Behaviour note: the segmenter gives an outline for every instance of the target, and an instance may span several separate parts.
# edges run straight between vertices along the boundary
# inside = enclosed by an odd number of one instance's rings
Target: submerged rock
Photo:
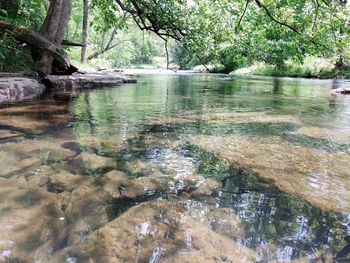
[[[83,176],[77,175],[72,174],[66,171],[62,171],[50,176],[49,179],[49,185],[48,187],[53,190],[51,191],[57,192],[70,191],[80,185],[85,184],[88,180],[88,178]]]
[[[114,136],[108,136],[102,137],[87,135],[80,135],[76,137],[76,141],[80,146],[85,148],[89,148],[95,151],[111,154],[115,154],[117,152],[122,149],[124,141],[128,138],[122,138]]]
[[[68,124],[73,116],[66,114],[69,112],[69,108],[67,104],[56,103],[52,101],[41,101],[39,102],[22,104],[20,105],[14,105],[0,109],[0,127],[23,134],[22,135],[31,137],[34,135],[41,134],[48,131],[52,132],[51,131],[56,128],[62,128],[62,126]]]
[[[152,164],[148,162],[143,161],[138,159],[139,160],[134,160],[136,161],[126,163],[126,168],[128,171],[129,172],[133,174],[149,174],[157,170],[159,168],[154,164]]]
[[[32,157],[26,158],[21,159],[14,156],[12,156],[8,163],[6,161],[1,163],[0,166],[0,177],[10,178],[15,177],[26,176],[31,173],[32,173],[36,170],[41,166],[41,159],[36,157]],[[1,158],[6,160],[8,158],[4,157],[6,158]],[[9,163],[13,164],[15,165],[9,165]]]
[[[236,123],[234,124],[243,123],[255,123],[253,122],[262,123],[290,123],[296,125],[300,123],[297,117],[290,115],[278,115],[268,114],[264,112],[229,112],[231,113],[224,112],[220,112],[219,109],[215,109],[215,111],[210,111],[202,113],[194,112],[186,112],[176,117],[168,118],[165,119],[163,118],[153,122],[154,125],[175,124],[184,124],[192,122],[203,121],[207,122],[209,124],[222,125],[226,125],[229,123]]]
[[[217,203],[209,204],[206,202],[197,201],[189,199],[188,200],[184,199],[186,200],[180,202],[186,207],[183,217],[184,219],[189,218],[194,220],[211,229],[215,232],[222,235],[235,239],[239,238],[240,239],[244,238],[245,234],[244,229],[241,224],[239,217],[232,208],[218,208]],[[184,197],[180,196],[180,201]]]
[[[55,195],[47,192],[37,187],[27,187],[10,180],[4,179],[0,181],[0,198],[7,201],[0,203],[0,262],[8,261],[11,262],[49,262],[53,252],[60,249],[64,242],[65,234],[65,222],[61,219],[62,213],[58,199]]]
[[[82,159],[86,168],[92,170],[94,170],[106,168],[115,168],[117,164],[115,160],[114,159],[96,155],[97,154],[83,153],[80,156]]]
[[[69,245],[81,243],[86,235],[92,231],[102,226],[108,222],[108,217],[106,209],[112,198],[105,192],[95,188],[94,186],[87,182],[76,187],[70,195],[63,195],[65,215],[69,224],[67,241]]]
[[[307,127],[302,127],[297,131],[292,134],[307,136],[311,138],[316,138],[333,142],[340,144],[349,144],[350,146],[350,136],[349,131],[345,130],[338,130],[340,129],[335,130],[331,129],[316,127],[311,127],[305,126]]]
[[[18,101],[33,99],[41,95],[45,89],[45,86],[38,81],[34,79],[23,77],[0,77],[0,103],[15,102],[20,102]]]
[[[21,138],[23,135],[23,134],[9,130],[0,130],[0,141],[15,139]]]
[[[206,226],[201,224],[190,218],[185,216],[186,209],[183,204],[177,202],[157,200],[159,201],[149,202],[131,208],[119,217],[89,235],[84,244],[72,246],[57,254],[54,262],[60,262],[70,258],[74,258],[79,262],[87,262],[91,261],[96,262],[233,262],[239,257],[241,262],[253,262],[257,256],[253,251],[243,246],[239,245],[232,240],[222,235],[216,233]]]
[[[285,141],[278,137],[256,137],[234,136],[227,137],[205,136],[198,136],[189,140],[192,144],[215,154],[219,157],[225,159],[234,167],[249,174],[249,172],[266,179],[271,180],[271,183],[282,191],[295,195],[322,209],[339,212],[350,211],[350,196],[347,194],[350,190],[350,172],[349,167],[350,159],[350,155],[334,153],[330,153],[321,149],[305,148]]]
[[[63,144],[64,140],[57,138],[46,138],[44,139],[22,139],[20,143],[14,142],[7,143],[2,145],[4,152],[0,154],[0,176],[10,178],[10,177],[31,176],[38,171],[41,166],[48,165],[64,166],[66,160],[77,155],[74,150],[64,148],[59,144]]]

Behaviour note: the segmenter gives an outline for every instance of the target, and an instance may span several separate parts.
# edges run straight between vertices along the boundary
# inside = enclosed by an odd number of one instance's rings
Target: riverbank
[[[72,93],[77,93],[84,89],[101,88],[120,85],[127,83],[135,83],[136,81],[132,76],[119,72],[110,71],[108,72],[91,72],[77,73],[70,75],[50,75],[41,79],[33,77],[30,77],[15,73],[0,73],[0,103],[21,102],[19,101],[34,99],[41,96],[45,90],[50,90],[56,96],[66,98],[71,97]]]
[[[230,73],[232,75],[244,76],[255,75],[259,76],[282,77],[305,78],[330,79],[350,79],[350,68],[338,69],[334,69],[333,65],[323,60],[315,60],[304,64],[286,63],[285,67],[279,68],[275,66],[262,63],[258,63],[248,67],[238,69]]]

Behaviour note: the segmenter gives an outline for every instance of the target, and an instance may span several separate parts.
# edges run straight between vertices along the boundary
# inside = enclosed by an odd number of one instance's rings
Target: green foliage
[[[145,64],[155,64],[159,57],[165,58],[164,42],[169,41],[170,62],[177,64],[180,69],[190,69],[202,64],[222,66],[224,71],[229,72],[261,62],[272,66],[274,72],[293,72],[304,75],[312,74],[308,69],[290,66],[290,62],[296,65],[304,63],[306,58],[311,56],[329,59],[334,64],[340,57],[344,58],[346,64],[350,64],[350,20],[350,4],[344,1],[270,0],[239,0],[235,1],[223,0],[219,1],[209,0],[91,0],[89,12],[90,19],[88,55],[99,53],[89,64],[93,66],[109,66],[122,67],[139,66]],[[39,28],[45,16],[44,1],[11,0],[11,8],[0,8],[0,18],[14,24]],[[81,42],[82,20],[82,0],[73,0],[72,14],[67,33],[66,38],[75,42]],[[80,61],[80,48],[65,48],[73,61]],[[346,71],[338,70],[339,75]],[[152,34],[144,33],[152,30]]]
[[[90,26],[92,26],[96,32],[101,33],[108,30],[115,29],[125,29],[127,25],[127,21],[126,17],[123,13],[119,11],[118,7],[113,0],[92,0],[91,5],[91,12],[94,19],[90,21]]]
[[[26,62],[26,60],[23,54],[23,46],[9,38],[8,37],[6,33],[0,39],[0,71],[5,72],[20,72],[31,75],[32,73],[28,66]]]
[[[156,41],[156,39],[150,35],[148,34],[143,34],[142,37],[133,37],[131,42],[133,51],[132,53],[133,53],[132,57],[130,61],[133,64],[151,64],[153,63],[153,59],[154,57],[162,55],[162,47],[160,47],[160,43]]]
[[[260,75],[264,76],[285,77],[292,77],[315,78],[350,78],[350,69],[335,69],[331,59],[324,59],[311,57],[307,57],[302,63],[297,63],[289,60],[285,63],[283,68],[279,68],[274,65],[268,64],[258,63],[246,68],[242,68],[231,73],[233,74],[238,75]]]
[[[207,0],[179,1],[166,1],[148,0],[138,1],[126,0],[121,2],[125,5],[124,9],[132,13],[137,11],[137,7],[143,7],[136,20],[141,26],[154,31],[163,37],[172,37],[181,43],[181,48],[175,46],[172,50],[173,61],[177,63],[180,67],[185,69],[201,63],[222,64],[229,71],[242,67],[251,65],[255,62],[264,62],[275,66],[279,69],[283,69],[287,60],[292,60],[296,63],[302,63],[307,56],[319,56],[331,58],[338,54],[343,54],[349,61],[349,34],[348,19],[350,15],[350,5],[334,1],[329,2],[288,0],[280,1],[249,1],[241,0],[233,2],[228,0],[216,1]]]
[[[44,6],[41,1],[18,0],[2,1],[0,0],[0,20],[2,20],[15,25],[25,26],[37,29],[40,27],[45,15]],[[11,33],[8,32],[0,36],[0,71],[9,72],[19,72],[30,75],[33,73],[27,63],[24,53],[22,45],[11,38]]]
[[[39,0],[32,1],[28,0],[14,0],[6,1],[2,0],[0,3],[0,19],[12,24],[30,27],[32,28],[39,29],[43,21],[46,14],[43,1]]]
[[[182,47],[176,43],[173,43],[173,45],[171,45],[170,52],[171,58],[171,62],[174,63],[179,66],[179,69],[184,70],[192,69],[193,68],[200,63],[199,59],[193,54],[187,51]]]

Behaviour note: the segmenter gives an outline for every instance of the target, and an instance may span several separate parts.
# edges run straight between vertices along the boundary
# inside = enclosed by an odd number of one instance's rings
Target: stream
[[[235,77],[226,75],[183,73],[175,74],[141,74],[136,76],[138,83],[81,92],[79,96],[67,102],[53,99],[48,93],[38,100],[0,107],[0,262],[185,262],[350,262],[350,97],[331,94],[330,89],[340,87],[343,82],[338,80],[316,80],[258,77]]]

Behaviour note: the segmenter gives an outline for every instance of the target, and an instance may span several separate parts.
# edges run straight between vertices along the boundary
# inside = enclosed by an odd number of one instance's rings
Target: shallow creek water
[[[48,95],[39,100],[0,107],[0,262],[285,262],[348,262],[350,249],[350,125],[350,97],[331,95],[330,89],[343,83],[334,81],[258,78],[235,78],[222,75],[187,74],[137,75],[138,83],[107,89],[86,91],[70,102],[55,101]]]

